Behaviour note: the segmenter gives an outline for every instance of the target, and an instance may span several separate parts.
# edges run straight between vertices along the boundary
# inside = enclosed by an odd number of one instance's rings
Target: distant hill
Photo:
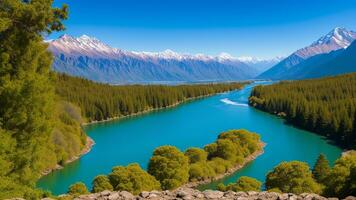
[[[326,35],[322,37],[318,40],[309,46],[299,50],[295,52],[270,69],[258,76],[258,78],[269,79],[298,79],[312,77],[318,77],[326,75],[334,75],[344,72],[342,71],[349,72],[355,71],[354,67],[353,70],[349,68],[344,70],[338,69],[333,70],[334,66],[328,66],[328,70],[320,68],[330,62],[341,54],[356,38],[356,32],[346,30],[345,28],[335,28]],[[345,54],[344,59],[347,59]]]
[[[177,82],[181,81],[185,82],[202,81],[221,81],[242,80],[254,78],[260,71],[254,67],[252,67],[236,58],[231,57],[227,54],[223,54],[215,57],[202,55],[187,55],[179,54],[170,50],[156,53],[146,52],[135,52],[125,51],[111,47],[94,38],[89,37],[84,35],[78,38],[75,38],[68,35],[64,35],[58,39],[49,41],[49,50],[54,54],[55,58],[53,65],[55,71],[62,72],[71,75],[83,77],[96,81],[117,84],[130,83],[161,82],[168,81]]]

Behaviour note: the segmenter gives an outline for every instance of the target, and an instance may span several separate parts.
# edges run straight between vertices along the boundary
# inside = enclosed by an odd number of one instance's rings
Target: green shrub
[[[173,189],[187,182],[189,178],[189,162],[187,157],[180,151],[176,147],[170,146],[164,146],[156,148],[149,162],[148,168],[148,172],[161,182],[162,189]]]
[[[325,192],[324,192],[326,196],[336,196],[340,198],[344,198],[349,195],[356,195],[356,151],[351,151],[349,152],[344,154],[342,157],[335,161],[335,164],[325,182],[326,187]]]
[[[106,190],[112,191],[113,189],[113,187],[110,182],[108,177],[105,175],[97,175],[93,181],[92,185],[92,191],[90,192],[97,193]]]
[[[273,171],[269,172],[266,179],[266,186],[267,190],[277,188],[283,192],[288,193],[293,193],[298,194],[307,192],[310,193],[315,193],[320,194],[321,188],[319,184],[313,179],[312,174],[307,163],[296,161],[290,162],[283,162],[273,169]]]
[[[88,192],[87,188],[85,184],[81,182],[78,182],[70,186],[67,193],[71,195],[78,196],[83,194],[87,194]]]
[[[208,153],[202,149],[198,148],[190,148],[186,150],[185,155],[186,156],[189,158],[189,163],[190,163],[205,162],[207,159]]]
[[[236,183],[232,190],[237,192],[238,191],[260,191],[261,189],[262,183],[256,179],[249,177],[243,176],[239,178]]]
[[[127,166],[128,167],[120,166],[114,167],[108,177],[112,186],[115,191],[128,191],[136,195],[137,194],[143,191],[160,190],[160,184],[156,179],[141,168],[138,164],[134,163]]]
[[[214,170],[211,166],[206,163],[208,162],[198,162],[190,165],[189,170],[189,178],[191,181],[202,180],[209,178],[211,178],[215,176],[216,175]]]
[[[232,167],[232,163],[230,161],[222,159],[223,158],[216,157],[214,158],[210,161],[207,162],[208,165],[213,169],[214,169],[215,173],[218,174],[222,174],[226,172]]]

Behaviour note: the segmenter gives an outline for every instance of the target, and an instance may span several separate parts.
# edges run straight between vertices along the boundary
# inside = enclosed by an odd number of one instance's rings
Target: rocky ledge
[[[298,195],[287,193],[281,194],[273,192],[234,192],[230,191],[226,192],[207,190],[202,192],[201,191],[189,188],[181,188],[174,191],[160,191],[142,192],[138,195],[135,196],[128,192],[124,191],[118,192],[105,191],[98,193],[78,196],[75,200],[138,200],[143,199],[160,200],[160,199],[177,200],[207,199],[244,200],[300,200],[304,199],[309,200],[329,200],[327,199],[339,200],[336,198],[327,198],[314,194],[305,193]],[[348,200],[356,200],[356,198],[351,196],[344,199]]]

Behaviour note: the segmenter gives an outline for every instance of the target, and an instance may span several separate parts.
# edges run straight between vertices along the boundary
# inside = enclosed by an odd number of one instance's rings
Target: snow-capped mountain
[[[347,29],[338,27],[334,29],[324,36],[323,36],[309,46],[298,50],[292,54],[270,69],[260,75],[259,78],[280,79],[285,79],[285,74],[293,69],[293,67],[298,65],[302,63],[308,59],[315,56],[323,54],[328,54],[334,51],[342,49],[346,49],[356,38],[356,32],[347,30]]]
[[[140,52],[126,51],[111,47],[96,39],[85,35],[75,38],[68,35],[64,35],[56,40],[49,41],[49,49],[56,57],[52,68],[56,71],[67,73],[76,76],[81,76],[96,81],[112,83],[127,83],[159,81],[215,81],[238,80],[250,79],[254,77],[258,74],[258,70],[227,54],[222,54],[218,56],[210,56],[201,54],[193,55],[177,53],[171,50],[167,50],[162,52]]]
[[[262,59],[254,57],[244,56],[242,57],[241,57],[236,58],[240,61],[245,63],[250,66],[255,68],[256,69],[260,72],[264,72],[272,67],[284,59],[284,57],[280,56],[274,57],[276,58],[266,59]]]

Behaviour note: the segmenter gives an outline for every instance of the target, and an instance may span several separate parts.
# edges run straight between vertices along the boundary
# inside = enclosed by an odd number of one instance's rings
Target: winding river
[[[145,169],[155,147],[169,144],[177,147],[183,151],[189,147],[201,147],[216,140],[217,135],[221,132],[231,129],[246,129],[259,133],[266,144],[265,153],[249,164],[245,168],[222,180],[223,183],[235,182],[237,178],[243,175],[250,176],[263,181],[267,172],[282,161],[301,160],[313,165],[318,155],[323,152],[332,163],[341,155],[341,149],[329,143],[321,137],[310,132],[298,129],[284,123],[282,119],[247,106],[247,100],[252,88],[257,84],[270,84],[268,83],[252,83],[241,90],[217,95],[183,104],[177,107],[138,116],[105,123],[90,125],[85,127],[86,132],[96,143],[90,152],[76,161],[65,166],[65,168],[54,172],[40,179],[38,183],[39,187],[50,191],[54,194],[61,194],[67,191],[68,186],[78,181],[82,181],[90,188],[91,182],[96,175],[109,173],[112,167],[118,165],[126,165],[133,162],[139,163]],[[201,189],[212,188],[218,183],[214,183],[201,187]]]

